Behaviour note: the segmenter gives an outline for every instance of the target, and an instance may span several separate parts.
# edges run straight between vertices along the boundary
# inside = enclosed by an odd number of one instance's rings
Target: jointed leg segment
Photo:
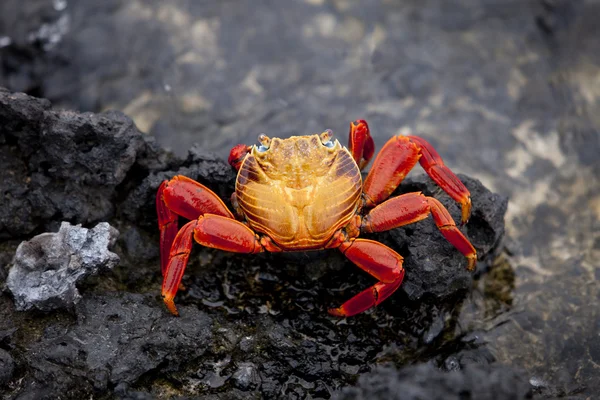
[[[418,145],[420,152],[422,156],[419,161],[427,174],[452,198],[462,206],[462,213],[461,220],[462,224],[466,223],[469,219],[471,208],[471,203],[470,194],[468,190],[460,180],[444,163],[441,157],[433,147],[425,139],[414,136],[408,136],[410,140]]]
[[[398,186],[409,172],[416,164],[420,156],[417,147],[407,138],[403,136],[395,136],[385,144],[376,157],[363,186],[363,191],[365,195],[367,206],[372,207],[386,200]]]
[[[414,192],[398,196],[388,200],[374,208],[365,216],[363,217],[361,231],[366,232],[381,232],[419,221],[426,218],[430,213],[444,237],[468,259],[468,269],[473,271],[476,260],[476,251],[469,241],[456,226],[456,224],[447,210],[438,200],[432,197],[428,197],[418,192]]]
[[[163,181],[158,190],[156,198],[156,204],[158,219],[160,234],[160,246],[161,268],[162,274],[164,277],[169,258],[169,252],[172,244],[178,231],[178,216],[167,207],[163,199],[163,194],[167,184],[167,181]]]
[[[173,242],[178,231],[178,216],[182,216],[187,219],[194,220],[200,216],[208,213],[233,218],[233,216],[219,197],[209,189],[197,182],[184,176],[179,175],[174,177],[169,181],[163,181],[158,189],[156,199],[156,205],[160,234],[161,271],[164,277],[169,257],[168,258]]]
[[[468,190],[460,180],[445,164],[432,145],[422,138],[414,136],[403,136],[399,135],[392,138],[386,143],[376,157],[363,186],[367,206],[372,207],[386,200],[402,181],[411,169],[419,162],[426,172],[440,187],[462,206],[461,223],[466,223],[470,215],[471,205],[470,194]],[[366,160],[363,154],[363,148],[371,148],[372,139],[369,132],[368,127],[364,121],[357,121],[357,125],[351,124],[349,148],[355,159],[361,168],[368,163],[370,156]]]
[[[470,271],[474,270],[477,259],[476,250],[470,242],[456,226],[454,221],[445,207],[436,199],[432,197],[427,197],[427,200],[430,206],[430,211],[437,226],[445,238],[468,259],[467,269]]]
[[[467,267],[470,271],[474,268],[477,256],[474,247],[456,226],[448,211],[437,199],[425,196],[417,192],[402,195],[389,199],[371,210],[362,220],[361,232],[379,232],[410,224],[424,219],[431,214],[437,226],[445,238],[468,259]],[[392,294],[401,284],[404,274],[402,267],[403,258],[397,253],[381,243],[364,239],[354,239],[342,243],[339,248],[347,257],[359,267],[381,281],[365,290],[344,303],[341,307],[329,310],[330,314],[338,316],[349,316],[354,315],[380,303]]]
[[[256,253],[264,251],[256,234],[241,222],[222,216],[207,214],[187,223],[177,234],[169,253],[169,260],[163,280],[162,293],[164,301],[168,308],[173,314],[178,315],[173,299],[177,293],[193,244],[193,240],[205,246],[227,251],[241,253]]]
[[[166,305],[173,314],[178,315],[173,300],[178,289],[187,263],[194,239],[199,243],[206,246],[234,252],[255,253],[263,250],[255,233],[245,225],[235,220],[232,214],[218,196],[209,189],[197,182],[183,176],[176,176],[169,181],[165,181],[160,185],[156,199],[156,203],[160,233],[161,268],[163,276],[162,294]],[[191,220],[178,231],[178,215]]]
[[[173,300],[178,289],[186,266],[189,258],[193,242],[192,239],[196,221],[192,221],[185,224],[175,237],[169,252],[167,252],[168,260],[163,273],[162,296],[167,307],[172,314],[178,315],[178,313]]]
[[[402,268],[403,258],[395,251],[381,243],[375,241],[364,239],[354,239],[343,243],[339,248],[350,260],[362,269],[381,281],[371,287],[354,296],[338,308],[328,310],[329,313],[336,316],[352,316],[364,311],[374,306],[379,304],[390,296],[401,285],[404,275],[404,269]]]

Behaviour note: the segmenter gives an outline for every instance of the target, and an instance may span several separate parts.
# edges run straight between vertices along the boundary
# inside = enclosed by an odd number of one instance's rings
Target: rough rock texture
[[[135,173],[151,160],[140,160],[144,152],[152,152],[153,148],[137,129],[130,119],[118,112],[109,112],[101,114],[83,114],[67,111],[50,111],[50,102],[19,94],[13,94],[0,87],[0,152],[4,155],[0,160],[0,168],[5,171],[15,171],[0,181],[0,191],[4,197],[4,206],[0,211],[0,238],[19,238],[34,232],[51,230],[50,221],[66,220],[77,223],[90,223],[105,220],[114,215],[120,187],[127,173]]]
[[[400,253],[405,257],[405,267],[407,271],[402,288],[410,300],[416,300],[427,294],[439,298],[446,298],[461,290],[466,290],[471,287],[473,274],[465,269],[465,258],[449,243],[441,239],[438,245],[432,246],[432,241],[440,240],[441,233],[430,218],[421,223],[393,230],[389,234],[393,248],[401,249]],[[464,232],[478,252],[479,258],[484,259],[484,263],[478,263],[478,271],[485,270],[494,259],[492,252],[499,250],[499,241],[504,237],[504,218],[509,200],[504,196],[490,192],[478,180],[459,174],[459,177],[472,194],[472,214],[469,222],[464,228]],[[449,210],[455,221],[460,221],[460,207],[431,180],[425,175],[418,175],[417,177],[406,179],[402,184],[397,194],[418,191],[430,196],[435,195]]]
[[[343,389],[340,393],[332,398],[339,400],[378,399],[401,400],[460,400],[464,399],[499,400],[513,400],[531,398],[532,394],[530,386],[522,372],[498,365],[487,366],[477,365],[469,365],[464,370],[451,372],[442,372],[427,364],[421,364],[400,369],[380,367],[360,377],[356,387]]]
[[[45,311],[61,308],[70,308],[82,298],[76,286],[78,282],[88,276],[112,269],[119,261],[119,256],[109,250],[116,242],[119,232],[107,223],[99,223],[93,229],[89,229],[63,222],[58,232],[40,234],[18,246],[6,283],[14,298],[16,309],[22,311],[34,308]]]
[[[96,393],[131,398],[148,396],[228,394],[229,398],[266,397],[328,397],[382,360],[419,356],[419,342],[440,346],[435,357],[465,347],[451,317],[464,294],[473,286],[473,275],[465,270],[466,259],[444,239],[430,218],[414,225],[367,237],[389,244],[405,257],[406,279],[402,289],[379,307],[360,316],[345,320],[329,317],[327,311],[375,282],[337,251],[250,256],[228,253],[195,246],[183,282],[185,287],[176,298],[182,317],[174,318],[166,310],[159,297],[161,280],[158,264],[155,194],[160,181],[180,173],[201,181],[227,200],[233,188],[234,173],[225,161],[194,148],[184,160],[161,153],[129,123],[122,124],[139,147],[95,145],[86,153],[72,147],[81,134],[91,143],[114,143],[117,139],[104,138],[123,133],[113,129],[126,118],[119,114],[94,115],[52,111],[45,106],[36,113],[27,112],[45,102],[0,90],[0,115],[19,118],[19,125],[1,132],[0,141],[12,158],[12,165],[26,165],[35,169],[52,193],[67,193],[88,202],[81,216],[73,213],[74,222],[89,223],[99,216],[106,217],[122,232],[115,248],[121,258],[121,264],[102,278],[83,284],[81,300],[75,308],[75,319],[69,313],[56,320],[49,316],[37,316],[34,326],[23,325],[29,318],[4,307],[5,319],[35,332],[35,339],[11,337],[21,343],[24,351],[7,348],[18,355],[20,373],[8,383],[11,393],[32,396],[66,393],[73,399]],[[462,229],[471,237],[480,255],[479,270],[485,271],[498,250],[504,230],[503,219],[507,198],[491,193],[476,180],[461,176],[473,196],[472,220]],[[11,169],[15,185],[23,185],[19,199],[7,197],[8,210],[44,198],[43,187],[26,179],[28,168]],[[5,232],[20,232],[58,224],[62,211],[41,217],[33,207],[20,220],[4,219]],[[447,196],[441,195],[429,178],[420,174],[402,184],[396,192],[419,191],[438,197],[457,219],[461,209]],[[96,187],[106,170],[118,176],[89,199],[89,181],[83,178],[82,166]],[[43,132],[64,132],[63,147],[50,147]],[[61,235],[45,234],[35,240],[50,243]],[[36,159],[46,159],[45,169],[30,163]],[[45,264],[44,257],[32,263]],[[63,207],[58,197],[55,206]]]
[[[14,367],[15,363],[12,357],[9,353],[4,350],[0,349],[0,387],[8,383],[12,377],[14,371]]]
[[[260,386],[258,397],[268,390],[276,396],[325,397],[380,362],[392,360],[398,367],[441,357],[440,363],[466,344],[457,338],[478,334],[479,342],[503,363],[524,368],[543,397],[593,397],[600,392],[598,335],[600,316],[600,100],[600,2],[596,0],[540,0],[518,1],[480,0],[301,0],[293,1],[259,0],[215,1],[111,0],[97,2],[50,0],[0,0],[0,86],[50,99],[57,109],[101,112],[110,108],[124,111],[142,131],[155,135],[157,142],[185,156],[194,143],[225,158],[232,144],[255,142],[258,133],[281,136],[332,129],[338,138],[344,138],[351,118],[368,119],[378,150],[391,135],[411,131],[429,140],[451,168],[481,180],[487,188],[509,196],[506,249],[466,295],[443,301],[421,290],[443,293],[444,287],[426,288],[414,273],[405,287],[420,300],[411,301],[403,290],[369,314],[335,324],[322,313],[374,282],[335,252],[310,255],[231,256],[195,247],[177,304],[197,307],[236,326],[227,331],[257,338],[252,325],[259,316],[280,327],[297,347],[306,339],[341,351],[337,365],[326,351],[278,353],[266,342],[257,343],[267,356],[261,362],[237,353],[212,355],[209,380],[191,367],[178,374],[149,373],[135,390],[137,397],[204,396],[215,398],[248,394],[222,378],[234,373],[237,363],[253,363],[265,377],[282,377]],[[0,153],[2,216],[21,232],[16,238],[4,230],[0,240],[0,266],[8,265],[19,242],[39,233],[58,229],[58,221],[83,222],[87,227],[106,218],[123,232],[117,246],[123,264],[99,280],[80,287],[84,297],[94,292],[109,296],[112,291],[159,293],[160,285],[151,187],[162,178],[161,171],[178,171],[187,160],[160,158],[144,143],[129,172],[107,201],[98,188],[88,188],[105,208],[81,203],[81,216],[96,218],[86,207],[103,216],[88,222],[44,213],[65,208],[44,195],[61,191],[66,182],[54,181],[44,169],[30,171],[48,177],[49,187],[29,185],[28,159],[22,160],[14,132]],[[65,329],[74,322],[63,314],[15,313],[11,298],[0,296],[0,338],[0,346],[11,354],[18,365],[7,389],[14,393],[25,390],[15,385],[30,369],[23,355],[49,326]],[[297,360],[308,366],[323,365],[319,378],[298,373]],[[37,188],[43,196],[39,209],[30,207],[29,193]],[[226,199],[231,189],[207,181]],[[0,129],[22,119],[13,113]],[[64,114],[43,111],[49,121]],[[265,372],[263,363],[281,360]],[[392,243],[392,234],[378,237]],[[69,182],[74,193],[82,188]],[[13,204],[23,194],[23,204]]]
[[[182,367],[183,363],[193,361],[206,352],[211,340],[211,318],[194,307],[185,307],[183,318],[172,318],[161,310],[151,298],[137,294],[107,295],[85,297],[76,307],[77,321],[67,332],[49,331],[27,353],[27,361],[33,369],[32,374],[28,376],[28,394],[41,390],[48,394],[68,390],[78,393],[93,392],[105,393],[109,388],[124,392],[129,385],[136,382],[145,374],[152,370],[173,371]]]

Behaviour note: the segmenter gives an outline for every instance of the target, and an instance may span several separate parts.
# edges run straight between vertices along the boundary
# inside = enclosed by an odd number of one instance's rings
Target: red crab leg
[[[395,136],[387,142],[377,156],[363,186],[367,201],[367,206],[373,206],[382,202],[393,192],[412,168],[418,160],[427,174],[446,192],[456,201],[462,205],[461,223],[466,223],[470,215],[471,203],[469,191],[453,172],[445,166],[440,156],[426,140],[413,136]]]
[[[460,180],[444,163],[442,159],[432,145],[422,138],[414,136],[407,137],[419,147],[419,151],[422,156],[419,161],[426,173],[452,198],[462,206],[462,213],[461,220],[462,224],[466,223],[470,217],[471,205],[470,193]]]
[[[381,303],[391,295],[401,284],[404,276],[404,270],[402,266],[403,258],[395,251],[381,243],[375,241],[364,239],[355,239],[353,240],[344,242],[339,248],[347,257],[359,267],[373,276],[380,281],[371,287],[354,296],[338,308],[327,310],[331,315],[344,317],[355,315]]]
[[[164,180],[161,184],[157,192],[156,199],[156,205],[160,235],[160,245],[161,267],[162,275],[164,276],[168,261],[169,250],[174,240],[178,230],[178,224],[177,226],[178,216],[167,207],[163,200],[163,193],[168,181]]]
[[[228,159],[228,163],[238,171],[246,155],[250,151],[252,147],[242,144],[238,144],[231,149],[230,154]]]
[[[420,156],[417,146],[406,137],[402,136],[395,136],[386,143],[376,157],[363,186],[363,191],[366,197],[367,206],[371,207],[376,205],[387,199],[402,181],[407,174],[416,164]]]
[[[162,296],[167,307],[172,314],[179,315],[173,300],[179,287],[185,268],[187,264],[193,243],[192,238],[197,242],[205,246],[227,251],[241,253],[256,253],[264,251],[257,236],[250,228],[238,221],[222,216],[207,214],[185,224],[177,234],[175,238],[169,254],[169,261],[164,276],[162,288]]]
[[[398,196],[388,200],[372,209],[362,220],[361,230],[365,232],[380,232],[419,221],[425,218],[431,213],[435,223],[445,238],[468,259],[468,269],[473,271],[477,257],[476,251],[469,241],[456,226],[455,223],[447,210],[437,199],[431,197],[427,197],[418,192],[414,192]]]
[[[348,146],[350,152],[361,170],[368,164],[374,153],[374,142],[370,134],[369,128],[365,120],[359,120],[350,123]]]
[[[226,217],[233,218],[233,216],[219,197],[208,188],[193,180],[184,176],[179,175],[174,177],[169,181],[163,181],[158,190],[156,198],[156,204],[160,233],[161,269],[164,277],[165,270],[168,262],[168,255],[178,229],[177,225],[178,215],[185,217],[187,219],[194,220],[206,213],[221,215]]]
[[[427,197],[427,200],[430,206],[430,210],[437,227],[439,228],[444,237],[460,251],[468,260],[468,270],[472,271],[475,267],[477,259],[476,251],[470,242],[456,226],[451,216],[445,207],[436,199],[432,197]]]

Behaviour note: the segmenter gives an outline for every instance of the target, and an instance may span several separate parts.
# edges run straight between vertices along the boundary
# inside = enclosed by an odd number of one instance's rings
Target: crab
[[[403,257],[391,248],[379,242],[359,237],[361,233],[381,232],[423,220],[431,214],[436,225],[446,239],[467,258],[467,269],[473,271],[477,259],[476,250],[456,225],[448,211],[437,199],[415,192],[389,197],[418,161],[427,174],[453,199],[461,205],[461,223],[465,224],[470,216],[471,204],[470,193],[457,176],[446,166],[431,144],[419,137],[398,135],[391,138],[378,153],[364,182],[361,173],[374,155],[374,143],[367,124],[363,119],[350,123],[348,148],[342,146],[329,129],[320,134],[271,139],[262,133],[258,138],[259,144],[251,146],[241,144],[232,148],[228,161],[237,171],[235,190],[231,198],[234,214],[215,193],[200,183],[181,175],[162,182],[157,192],[156,203],[160,233],[161,268],[163,277],[162,296],[168,310],[178,316],[174,300],[191,252],[193,240],[204,246],[237,253],[249,253],[338,249],[354,264],[374,277],[378,282],[346,301],[340,307],[327,310],[331,315],[342,317],[353,316],[381,303],[399,288],[404,278]],[[178,216],[191,220],[178,229]]]

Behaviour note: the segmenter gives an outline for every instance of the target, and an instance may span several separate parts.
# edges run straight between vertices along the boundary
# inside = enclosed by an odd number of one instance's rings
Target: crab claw
[[[244,144],[238,144],[231,149],[230,154],[228,160],[229,164],[237,170],[239,169],[245,156],[251,151],[251,147]]]
[[[370,134],[369,128],[365,120],[357,120],[350,124],[349,139],[348,144],[350,152],[361,170],[368,164],[374,153],[374,142]]]

